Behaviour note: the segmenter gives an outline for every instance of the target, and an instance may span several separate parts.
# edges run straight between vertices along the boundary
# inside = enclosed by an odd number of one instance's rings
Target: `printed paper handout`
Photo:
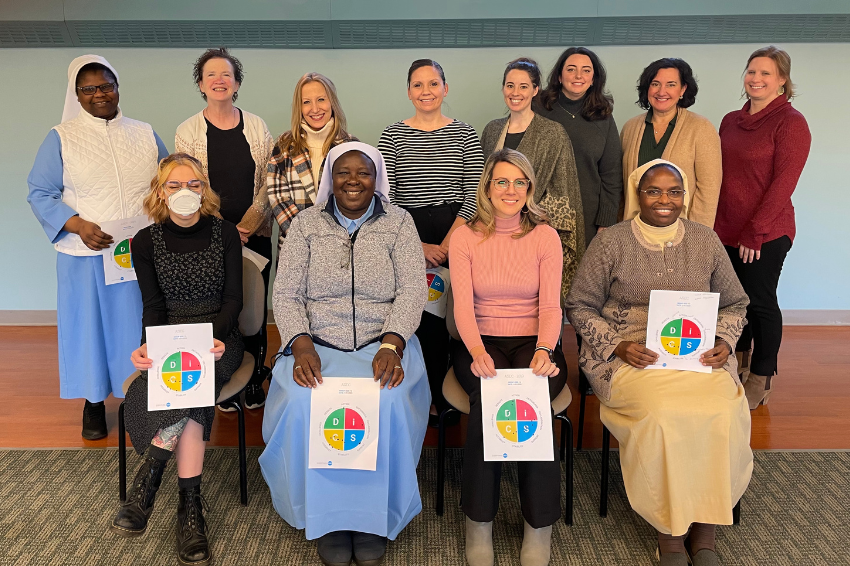
[[[380,383],[370,378],[354,378],[324,377],[322,383],[312,390],[308,456],[309,468],[328,469],[351,469],[376,471],[380,408]]]
[[[215,356],[209,351],[213,346],[213,328],[211,323],[170,325],[145,328],[148,351],[148,358],[153,359],[153,366],[148,372],[148,411],[180,409],[213,406],[215,402]]]
[[[719,303],[719,293],[657,290],[652,290],[650,294],[646,347],[659,355],[657,363],[645,369],[672,369],[711,373],[712,367],[702,365],[699,360],[701,354],[714,347]]]
[[[265,267],[269,262],[269,260],[256,252],[242,245],[242,256],[250,260],[257,268],[261,273]]]
[[[432,314],[441,318],[446,318],[447,300],[447,294],[450,284],[450,274],[449,270],[443,267],[426,269],[426,277],[428,288],[428,300],[424,310]]]
[[[484,457],[484,461],[552,461],[554,457],[551,412],[549,394],[548,378],[534,375],[531,369],[499,369],[495,378],[481,379],[481,391]]]
[[[103,232],[112,236],[113,244],[101,251],[103,258],[105,285],[134,281],[137,279],[132,261],[131,250],[132,239],[139,230],[151,224],[151,220],[146,216],[138,216],[114,221],[100,222],[100,228]]]

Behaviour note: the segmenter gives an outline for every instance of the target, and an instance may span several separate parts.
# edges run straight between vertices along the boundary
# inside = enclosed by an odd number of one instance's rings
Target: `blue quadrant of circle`
[[[200,378],[201,374],[200,370],[194,371],[182,371],[182,390],[185,391],[190,389],[195,386]]]
[[[699,339],[691,339],[683,338],[680,344],[679,355],[682,356],[689,354],[693,352],[700,346],[701,340]]]
[[[365,435],[365,430],[355,430],[349,429],[345,431],[344,446],[344,450],[347,451],[352,449],[359,445],[362,441]]]
[[[438,276],[435,276],[429,288],[442,292],[446,291],[445,290],[445,284],[442,278]]]
[[[537,421],[517,421],[518,433],[518,442],[524,442],[528,440],[533,437],[537,429],[538,423]]]

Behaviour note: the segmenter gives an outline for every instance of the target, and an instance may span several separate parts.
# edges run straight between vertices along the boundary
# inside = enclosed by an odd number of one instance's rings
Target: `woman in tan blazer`
[[[626,122],[621,132],[621,140],[623,151],[623,186],[628,187],[629,175],[637,168],[655,159],[662,159],[672,162],[683,170],[690,186],[683,211],[681,216],[713,229],[722,178],[722,162],[719,136],[716,129],[708,119],[686,109],[695,103],[698,86],[690,66],[683,59],[665,58],[652,63],[643,70],[638,82],[639,106],[648,111]],[[636,216],[640,210],[636,196],[626,189],[622,219],[627,220]]]

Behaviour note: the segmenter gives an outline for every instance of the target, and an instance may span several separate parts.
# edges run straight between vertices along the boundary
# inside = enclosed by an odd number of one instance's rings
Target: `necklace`
[[[572,119],[575,119],[576,117],[577,116],[565,108],[564,105],[559,101],[561,100],[557,100],[558,105],[566,112],[570,115]]]

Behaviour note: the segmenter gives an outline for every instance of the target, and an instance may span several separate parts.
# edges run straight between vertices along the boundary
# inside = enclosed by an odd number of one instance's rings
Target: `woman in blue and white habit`
[[[276,510],[293,528],[304,529],[307,540],[318,539],[318,555],[325,565],[348,565],[353,558],[359,566],[374,566],[382,562],[386,547],[422,509],[416,472],[427,425],[431,396],[420,346],[415,334],[427,299],[425,260],[414,222],[408,212],[388,202],[389,185],[383,159],[378,149],[357,141],[334,146],[327,157],[315,206],[300,212],[294,219],[283,243],[273,294],[274,312],[282,342],[282,355],[274,368],[263,423],[263,438],[267,445],[259,461]],[[309,423],[312,389],[322,382],[323,376],[369,378],[381,381],[377,465],[375,471],[308,468]]]
[[[117,71],[103,58],[96,55],[84,55],[73,60],[68,71],[68,85],[61,123],[50,130],[39,149],[28,179],[29,192],[27,200],[57,252],[58,297],[57,301],[60,395],[63,399],[84,398],[82,437],[93,441],[107,436],[104,401],[110,393],[123,398],[122,384],[134,370],[129,355],[140,343],[142,306],[140,290],[135,281],[106,286],[101,250],[114,243],[112,236],[102,231],[98,223],[141,215],[143,202],[160,159],[168,155],[167,149],[149,124],[124,117],[119,107],[119,84]]]

